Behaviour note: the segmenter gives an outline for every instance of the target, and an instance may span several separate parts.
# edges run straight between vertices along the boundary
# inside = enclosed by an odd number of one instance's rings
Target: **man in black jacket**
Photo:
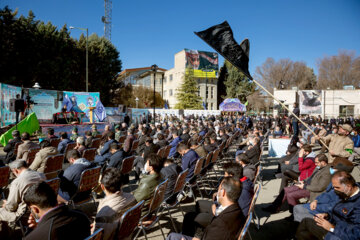
[[[261,153],[260,144],[260,139],[257,137],[256,137],[249,140],[249,146],[247,150],[245,151],[245,155],[247,156],[250,162],[250,164],[257,164],[255,163],[259,162],[259,158]]]
[[[175,185],[179,174],[182,170],[180,166],[174,163],[174,161],[170,159],[166,159],[164,162],[163,168],[162,168],[160,173],[163,180],[169,179],[168,180],[167,189],[166,189],[164,198],[168,200],[167,201],[168,203],[172,203],[175,201],[176,197],[176,195],[174,195],[172,196]]]
[[[40,182],[29,187],[24,196],[24,200],[31,212],[28,222],[29,222],[29,227],[35,229],[24,238],[27,240],[38,239],[66,240],[71,239],[84,239],[90,235],[90,222],[86,215],[78,211],[71,210],[65,205],[61,205],[57,206],[57,200],[55,192],[49,185],[44,182]]]
[[[10,163],[10,162],[15,160],[16,159],[15,150],[16,143],[22,143],[20,136],[20,132],[18,130],[14,130],[12,133],[13,139],[12,138],[4,148],[3,151],[7,153],[5,159],[5,163]]]
[[[216,196],[216,202],[214,198],[213,213],[213,217],[209,225],[205,229],[203,236],[200,238],[203,240],[221,240],[236,239],[237,234],[245,222],[245,218],[242,213],[237,201],[241,193],[242,188],[239,180],[232,177],[225,177],[219,187]],[[171,233],[167,238],[167,240],[178,240],[182,239],[189,240],[201,240],[197,237],[192,237],[180,234],[175,233]]]
[[[111,167],[119,169],[121,169],[122,165],[122,162],[124,158],[124,152],[122,151],[117,143],[112,143],[110,146],[110,153],[112,154],[109,160],[109,163],[107,167]]]

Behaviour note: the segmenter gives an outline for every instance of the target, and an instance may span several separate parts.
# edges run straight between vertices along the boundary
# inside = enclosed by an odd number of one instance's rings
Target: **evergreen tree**
[[[225,83],[226,89],[226,97],[229,98],[239,98],[239,100],[243,103],[244,103],[248,100],[246,100],[247,96],[251,95],[255,90],[256,85],[241,72],[229,62],[225,61],[224,65],[226,65],[227,73],[226,79],[224,83]]]
[[[175,106],[176,109],[202,109],[202,100],[200,96],[198,96],[199,87],[195,77],[193,69],[186,69],[186,72],[184,76],[183,82],[181,86],[177,91],[176,98],[177,96],[177,103]]]

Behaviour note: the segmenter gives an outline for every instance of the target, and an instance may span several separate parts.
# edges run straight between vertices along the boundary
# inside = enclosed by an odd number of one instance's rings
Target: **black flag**
[[[253,79],[248,71],[249,53],[250,44],[248,39],[243,40],[239,46],[234,39],[232,30],[227,21],[226,21],[218,25],[213,26],[203,31],[194,33],[198,36],[208,44],[226,59],[244,73],[248,78]]]

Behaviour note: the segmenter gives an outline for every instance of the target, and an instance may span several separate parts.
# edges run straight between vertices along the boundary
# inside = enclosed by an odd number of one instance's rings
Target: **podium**
[[[94,123],[94,114],[93,110],[97,108],[95,107],[88,107],[89,109],[89,115],[90,123]]]

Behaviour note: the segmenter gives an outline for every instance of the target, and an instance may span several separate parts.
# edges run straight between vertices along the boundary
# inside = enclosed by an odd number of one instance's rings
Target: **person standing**
[[[292,123],[294,136],[298,136],[299,131],[298,120],[296,117],[292,116]],[[298,118],[300,115],[300,111],[298,107],[298,103],[295,102],[293,105],[294,109],[293,108],[293,112]]]

